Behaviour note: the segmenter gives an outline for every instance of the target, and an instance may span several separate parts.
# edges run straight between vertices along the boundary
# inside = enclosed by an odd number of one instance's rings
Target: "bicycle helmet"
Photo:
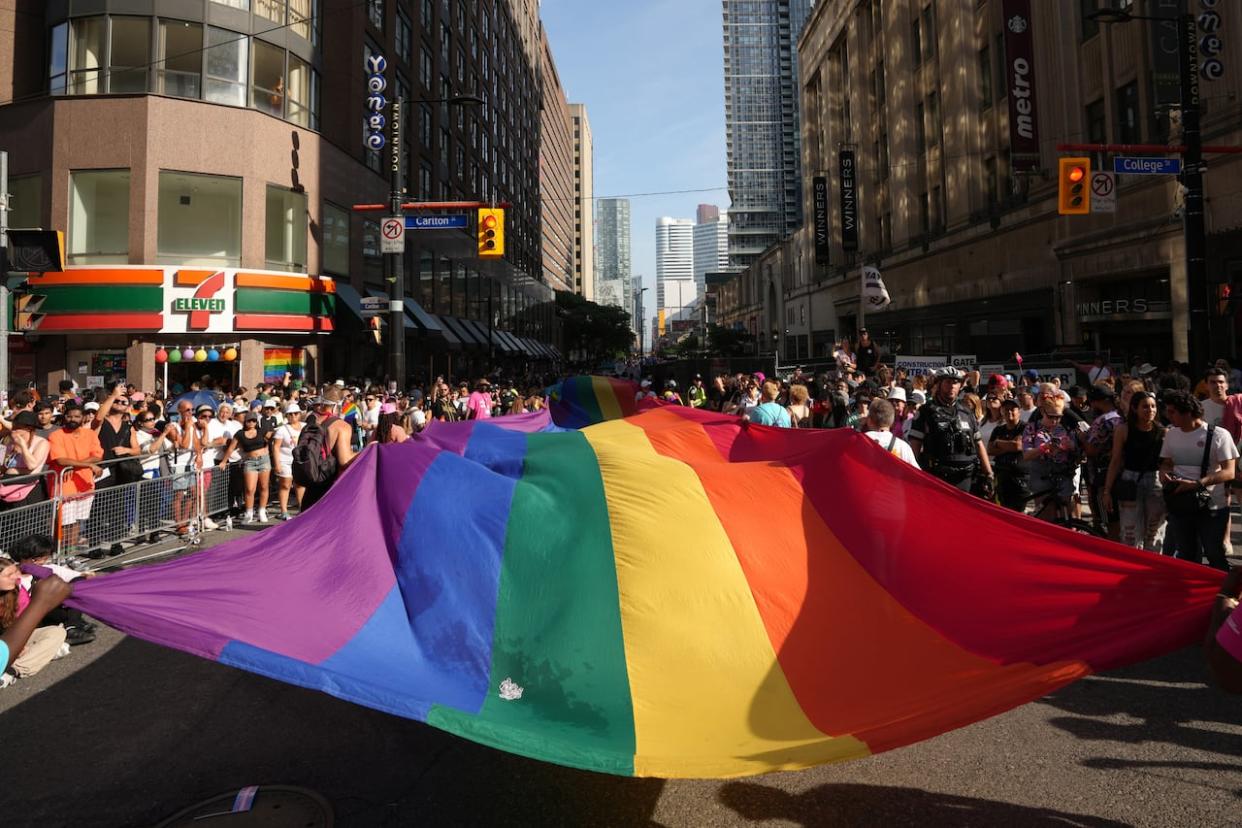
[[[939,383],[941,380],[948,379],[954,382],[963,382],[965,378],[964,374],[961,370],[954,366],[944,366],[936,369],[933,375],[933,383]]]

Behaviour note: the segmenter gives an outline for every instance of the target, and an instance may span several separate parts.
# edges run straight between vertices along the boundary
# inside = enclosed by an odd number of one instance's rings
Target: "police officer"
[[[690,407],[697,408],[703,408],[707,400],[707,392],[704,386],[701,375],[696,373],[690,386],[687,391],[687,399]]]
[[[924,469],[959,489],[968,493],[975,489],[976,477],[980,477],[978,490],[988,498],[994,488],[993,471],[973,412],[957,399],[965,377],[960,370],[951,365],[935,371],[932,382],[932,396],[919,410],[907,433],[907,439]]]

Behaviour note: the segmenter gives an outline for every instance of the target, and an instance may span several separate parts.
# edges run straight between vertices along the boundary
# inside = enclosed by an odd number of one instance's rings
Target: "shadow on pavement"
[[[1082,680],[1044,698],[1040,702],[1073,715],[1050,718],[1050,724],[1080,739],[1136,744],[1162,743],[1234,757],[1242,755],[1242,736],[1235,731],[1239,717],[1237,701],[1204,682],[1206,674],[1198,648],[1189,648],[1172,656],[1154,660]],[[1201,723],[1217,723],[1228,726],[1215,729]]]
[[[897,825],[948,826],[955,828],[1020,828],[1024,826],[1087,826],[1091,828],[1109,828],[1126,824],[1098,818],[977,798],[935,793],[913,788],[848,783],[824,785],[796,794],[747,782],[733,782],[723,786],[719,794],[720,801],[748,821],[785,820],[804,826],[840,825],[845,826],[893,826]]]
[[[664,783],[660,780],[619,778],[576,771],[494,751],[419,724],[128,638],[96,661],[0,715],[0,732],[22,760],[5,764],[6,825],[149,825],[191,803],[231,789],[263,783],[305,786],[324,795],[334,806],[339,826],[377,826],[414,824],[649,824]]]

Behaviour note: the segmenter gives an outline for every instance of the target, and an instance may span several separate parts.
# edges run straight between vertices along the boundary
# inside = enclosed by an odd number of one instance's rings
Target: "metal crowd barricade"
[[[231,463],[222,468],[214,465],[200,471],[200,487],[199,511],[203,520],[227,514],[233,506],[232,497],[240,487],[241,463]],[[231,483],[234,476],[239,478],[235,483]]]
[[[18,485],[31,482],[38,486],[43,486],[47,499],[39,502],[6,510],[0,513],[0,553],[5,553],[17,541],[31,534],[42,534],[55,538],[55,523],[58,501],[56,497],[58,480],[56,474],[44,472],[39,474],[2,477],[0,481],[5,486]]]

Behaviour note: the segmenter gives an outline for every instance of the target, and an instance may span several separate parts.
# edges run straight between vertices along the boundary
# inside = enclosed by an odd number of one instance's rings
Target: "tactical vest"
[[[974,437],[975,427],[972,413],[959,405],[945,406],[930,400],[923,408],[928,416],[925,436],[923,440],[923,452],[937,465],[947,465],[961,467],[974,465],[979,461]]]

